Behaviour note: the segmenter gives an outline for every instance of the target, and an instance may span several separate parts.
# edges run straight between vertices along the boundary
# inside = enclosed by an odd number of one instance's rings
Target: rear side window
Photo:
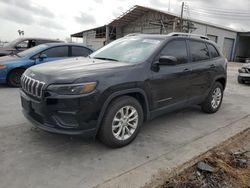
[[[209,44],[207,44],[209,50],[211,55],[211,58],[215,58],[220,56],[217,50],[213,45]]]
[[[183,40],[176,40],[169,42],[163,49],[160,54],[160,56],[172,56],[176,58],[178,64],[183,64],[188,62],[187,50],[186,46],[186,42]]]
[[[205,43],[204,42],[194,41],[189,41],[190,51],[192,62],[196,62],[210,59],[209,52]]]
[[[72,55],[73,57],[82,56],[86,57],[87,56],[90,54],[90,50],[84,47],[82,47],[72,46]]]
[[[54,47],[44,51],[43,53],[47,55],[47,57],[68,57],[68,47],[66,46],[61,46],[59,47]]]

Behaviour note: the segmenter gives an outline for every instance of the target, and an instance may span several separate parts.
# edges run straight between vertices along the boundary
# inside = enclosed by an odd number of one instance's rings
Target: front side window
[[[220,56],[217,50],[213,45],[209,44],[207,44],[209,50],[211,55],[211,58],[215,58]]]
[[[188,58],[186,44],[185,40],[176,40],[169,42],[163,49],[160,54],[160,56],[172,56],[176,58],[177,60],[177,64],[183,64],[188,62]]]
[[[97,59],[110,60],[124,62],[133,63],[142,62],[149,58],[152,53],[159,47],[163,40],[164,39],[159,39],[143,38],[135,36],[133,37],[125,37],[117,40],[98,50],[91,55],[89,56],[92,58]]]
[[[21,41],[23,42],[18,43],[16,47],[19,48],[23,49],[24,48],[28,48],[28,42],[30,41],[27,40],[25,41]]]
[[[44,49],[48,48],[47,47],[47,45],[43,45],[45,44],[37,46],[36,46],[32,48],[26,50],[17,54],[18,56],[22,57],[26,57],[31,56],[38,53]]]
[[[48,55],[46,56],[50,58],[57,57],[68,57],[68,47],[66,46],[61,46],[59,47],[54,47],[44,51],[44,52],[41,53]]]
[[[84,47],[82,47],[72,46],[71,50],[72,48],[72,56],[74,57],[81,56],[86,57],[87,56],[91,53],[90,50]]]
[[[204,42],[194,41],[189,41],[190,51],[191,56],[192,60],[192,62],[196,62],[210,59],[209,52],[205,43]]]

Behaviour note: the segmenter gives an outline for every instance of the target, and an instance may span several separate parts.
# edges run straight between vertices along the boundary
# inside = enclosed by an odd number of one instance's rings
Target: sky
[[[0,0],[0,40],[9,41],[19,37],[17,30],[23,30],[26,37],[42,37],[65,40],[70,34],[74,33],[95,27],[107,24],[130,8],[135,5],[139,5],[170,12],[180,15],[182,0],[69,0]],[[240,31],[250,31],[250,0],[208,0],[185,0],[185,8],[184,17],[193,18],[225,26]]]

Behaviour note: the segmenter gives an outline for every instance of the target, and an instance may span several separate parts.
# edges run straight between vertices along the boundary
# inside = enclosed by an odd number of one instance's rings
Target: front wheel
[[[98,135],[101,141],[108,146],[116,148],[125,146],[134,140],[138,133],[143,122],[143,111],[141,106],[139,102],[135,98],[128,96],[124,96],[116,99],[110,104],[104,116],[102,125]]]
[[[224,91],[222,84],[218,82],[215,82],[214,87],[213,85],[212,89],[206,99],[202,104],[201,106],[203,111],[207,113],[213,113],[217,112],[221,105],[223,97],[223,89]]]
[[[20,87],[20,83],[21,77],[25,70],[23,69],[16,69],[12,71],[11,71],[8,76],[7,79],[7,84],[12,87]]]

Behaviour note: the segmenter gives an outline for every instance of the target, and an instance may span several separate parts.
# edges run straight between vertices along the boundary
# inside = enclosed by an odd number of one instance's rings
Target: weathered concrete
[[[223,105],[218,113],[210,115],[202,113],[198,107],[193,107],[180,111],[166,115],[145,124],[137,138],[133,143],[126,147],[119,149],[111,149],[107,148],[98,142],[85,141],[81,138],[50,134],[33,128],[31,124],[26,121],[21,114],[18,90],[4,87],[0,88],[1,103],[0,114],[0,188],[25,187],[44,187],[49,188],[105,186],[136,187],[142,185],[150,179],[151,175],[156,173],[162,168],[172,168],[178,165],[221,142],[223,140],[250,126],[249,120],[250,108],[249,104],[250,100],[250,86],[240,85],[236,82],[237,69],[240,64],[230,64],[229,69],[229,82],[225,94]]]

